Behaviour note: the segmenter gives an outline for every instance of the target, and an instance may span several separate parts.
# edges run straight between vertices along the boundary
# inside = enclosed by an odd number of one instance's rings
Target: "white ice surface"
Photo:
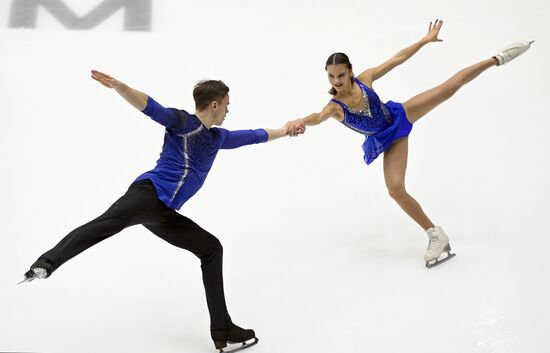
[[[122,11],[91,30],[69,31],[42,9],[35,29],[8,29],[11,1],[0,0],[0,160],[2,189],[0,251],[0,351],[68,353],[213,352],[198,258],[163,242],[140,226],[128,229],[66,263],[50,279],[15,286],[30,264],[71,230],[97,216],[121,195],[136,176],[153,167],[162,144],[163,128],[131,108],[124,100],[88,77],[90,68],[105,71],[152,96],[164,105],[193,110],[192,85],[202,78],[222,78],[231,88],[231,106],[224,128],[280,127],[283,123],[321,109],[329,98],[324,62],[333,51],[347,52],[357,72],[380,63],[425,34],[429,20],[443,17],[442,43],[431,44],[373,85],[383,100],[403,101],[445,80],[461,68],[492,55],[511,40],[536,39],[532,49],[511,64],[489,70],[415,125],[410,141],[407,187],[434,221],[447,229],[457,258],[430,271],[423,264],[426,236],[386,194],[381,159],[368,167],[362,162],[361,136],[332,121],[308,129],[305,136],[220,153],[203,189],[180,211],[220,238],[224,246],[224,277],[229,310],[236,324],[255,329],[261,342],[249,352],[490,353],[548,353],[550,209],[549,122],[550,2],[539,1],[311,1],[153,1],[152,32],[122,32]],[[87,14],[100,0],[64,0],[79,15]]]

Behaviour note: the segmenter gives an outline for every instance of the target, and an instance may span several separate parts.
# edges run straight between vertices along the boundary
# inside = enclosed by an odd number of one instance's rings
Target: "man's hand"
[[[284,127],[286,130],[287,135],[294,137],[305,132],[306,128],[306,127],[302,120],[301,119],[297,119],[297,120],[287,122]]]
[[[146,108],[148,99],[148,95],[144,93],[134,89],[128,86],[122,82],[104,73],[95,70],[91,70],[91,78],[102,84],[104,87],[115,89],[120,96],[121,96],[129,103],[138,110],[142,111]]]
[[[120,81],[119,81],[112,77],[104,73],[95,70],[91,70],[91,78],[95,80],[100,83],[106,87],[116,89],[122,86],[124,84]]]

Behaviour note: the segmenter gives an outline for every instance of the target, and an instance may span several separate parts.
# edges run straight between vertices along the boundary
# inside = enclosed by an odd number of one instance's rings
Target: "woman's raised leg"
[[[493,57],[463,69],[441,84],[431,89],[417,95],[402,104],[410,122],[414,123],[437,106],[451,97],[463,86],[475,78],[484,71],[493,66],[498,64],[497,58]]]

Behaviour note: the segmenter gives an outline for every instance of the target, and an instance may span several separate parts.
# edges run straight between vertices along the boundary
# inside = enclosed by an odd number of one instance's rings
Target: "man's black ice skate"
[[[29,282],[35,279],[43,279],[49,277],[53,271],[54,267],[50,260],[41,258],[31,265],[29,272],[28,270],[24,275],[24,279],[17,284],[25,283],[23,282]]]
[[[214,342],[216,350],[218,348],[220,353],[225,353],[236,352],[250,347],[258,343],[258,338],[256,338],[255,333],[252,329],[243,329],[236,325],[232,324],[232,326],[227,330],[211,330],[211,336]],[[231,349],[225,350],[222,348],[226,348],[228,343],[231,344],[242,344]]]
[[[29,282],[37,278],[39,279],[43,279],[47,277],[47,273],[46,269],[38,267],[35,267],[28,271],[24,274],[24,279],[17,284],[20,284],[25,282]]]

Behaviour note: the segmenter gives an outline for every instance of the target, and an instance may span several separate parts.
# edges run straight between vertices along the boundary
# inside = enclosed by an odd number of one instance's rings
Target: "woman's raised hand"
[[[443,23],[443,21],[438,19],[436,19],[435,23],[431,22],[430,23],[428,32],[424,38],[426,41],[431,42],[441,42],[442,40],[438,38],[438,35]]]

